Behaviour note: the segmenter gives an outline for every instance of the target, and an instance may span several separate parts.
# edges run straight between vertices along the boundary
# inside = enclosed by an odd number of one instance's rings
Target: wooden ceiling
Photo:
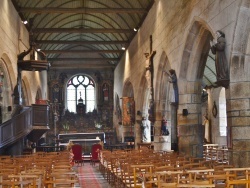
[[[31,40],[33,40],[38,48],[45,52],[52,69],[99,69],[114,68],[117,64],[125,51],[121,47],[128,47],[131,41],[136,34],[135,28],[139,29],[155,0],[11,0],[23,21],[28,21],[27,28],[31,35]]]

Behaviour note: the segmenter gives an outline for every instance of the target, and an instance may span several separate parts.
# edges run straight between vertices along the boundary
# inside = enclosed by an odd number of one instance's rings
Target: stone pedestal
[[[166,136],[162,136],[158,135],[157,137],[157,134],[154,138],[154,150],[157,151],[170,151],[171,149],[171,139],[170,135]]]

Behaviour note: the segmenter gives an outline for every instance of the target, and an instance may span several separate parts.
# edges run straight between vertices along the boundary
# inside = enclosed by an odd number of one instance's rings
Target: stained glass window
[[[85,75],[78,75],[74,77],[73,77],[68,81],[67,86],[67,109],[71,112],[77,113],[76,112],[76,106],[80,98],[83,99],[83,102],[86,106],[86,113],[88,112],[92,112],[95,108],[95,85],[92,79],[89,77]]]

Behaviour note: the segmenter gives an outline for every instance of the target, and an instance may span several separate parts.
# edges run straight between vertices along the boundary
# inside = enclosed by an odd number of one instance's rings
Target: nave
[[[48,188],[55,187],[65,188],[69,187],[94,188],[111,188],[111,187],[101,174],[99,170],[99,165],[92,165],[88,160],[84,163],[80,164],[73,164],[70,160],[70,153],[67,151],[60,152],[37,152],[33,154],[24,155],[20,156],[0,156],[0,188],[20,188],[18,187],[26,188],[40,188],[44,187]]]
[[[242,168],[236,167],[230,163],[225,154],[227,150],[216,145],[204,145],[203,157],[199,158],[188,156],[184,156],[172,151],[155,151],[146,147],[139,149],[115,150],[112,151],[103,149],[99,151],[99,162],[84,161],[83,163],[72,163],[70,152],[66,151],[54,152],[39,152],[27,155],[17,156],[0,156],[0,184],[1,188],[43,188],[59,187],[61,188],[76,187],[89,188],[125,188],[129,187],[156,188],[187,187],[249,187],[250,183],[250,167]]]

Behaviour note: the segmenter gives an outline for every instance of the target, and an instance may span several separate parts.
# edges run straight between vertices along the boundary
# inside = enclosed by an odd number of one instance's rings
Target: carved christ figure
[[[146,62],[145,71],[146,69],[145,75],[147,82],[148,87],[149,89],[152,88],[151,83],[151,68],[150,61],[150,57],[148,53],[145,53],[145,55],[147,59],[146,58]]]

